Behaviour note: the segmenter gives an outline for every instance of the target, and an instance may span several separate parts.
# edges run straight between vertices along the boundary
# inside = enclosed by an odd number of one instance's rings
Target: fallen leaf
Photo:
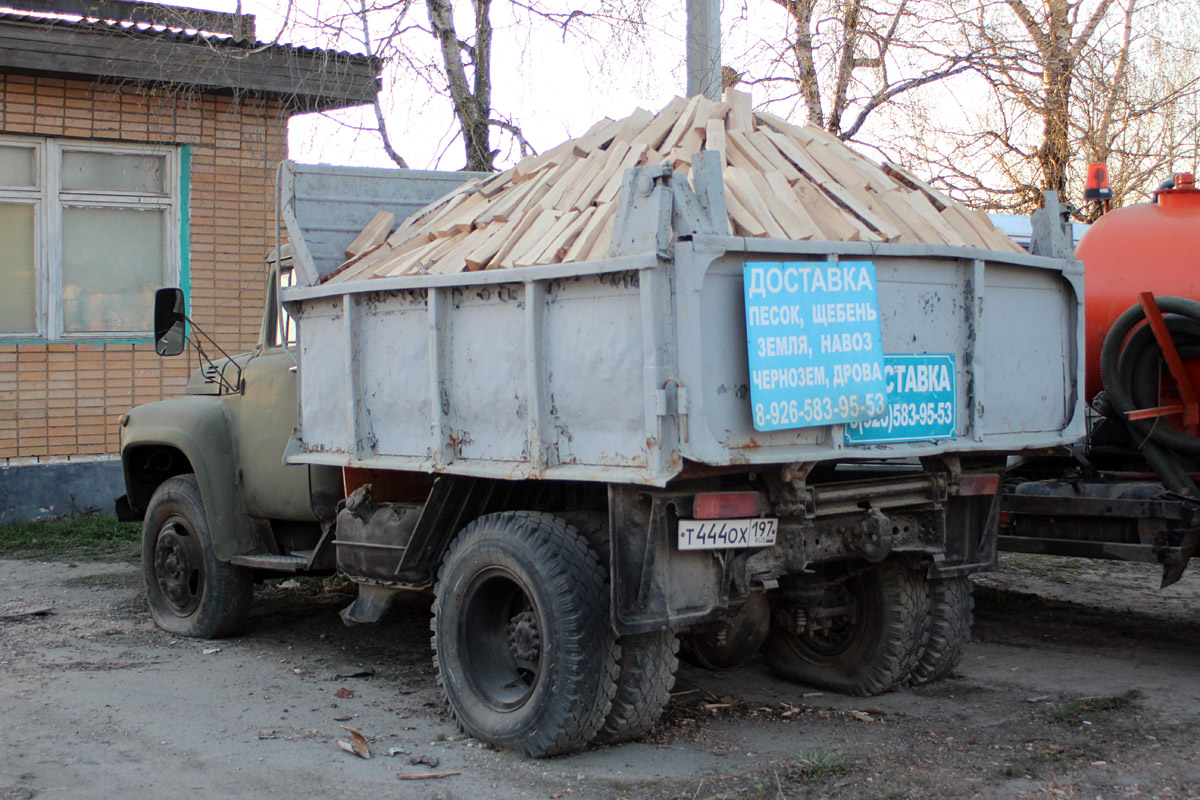
[[[366,759],[371,758],[369,746],[365,736],[356,729],[348,726],[342,726],[342,729],[348,731],[351,736],[350,742],[340,740],[336,741],[341,749],[356,755],[361,758]]]
[[[845,712],[846,716],[855,719],[866,722],[874,722],[875,718],[861,711],[851,709],[846,711]]]
[[[340,688],[335,693],[335,697],[342,699],[348,699],[354,697],[354,692],[346,688]]]

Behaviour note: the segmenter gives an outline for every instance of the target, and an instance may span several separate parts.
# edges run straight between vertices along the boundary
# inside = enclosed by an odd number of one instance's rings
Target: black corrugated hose
[[[1172,428],[1159,419],[1129,421],[1126,411],[1161,406],[1159,394],[1160,379],[1163,363],[1160,350],[1149,324],[1133,330],[1145,317],[1141,304],[1135,304],[1118,318],[1104,339],[1100,357],[1101,377],[1108,403],[1128,429],[1136,445],[1170,490],[1190,496],[1200,497],[1200,492],[1176,454],[1200,455],[1200,437],[1187,435]],[[1200,302],[1180,297],[1165,296],[1155,298],[1182,359],[1200,358]]]

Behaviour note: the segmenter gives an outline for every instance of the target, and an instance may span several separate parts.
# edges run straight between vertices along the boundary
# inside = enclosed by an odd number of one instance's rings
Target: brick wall
[[[264,288],[263,260],[274,241],[273,197],[276,165],[286,157],[286,111],[279,102],[186,92],[176,92],[45,77],[0,75],[0,133],[191,146],[190,197],[190,316],[231,354],[252,348],[258,337]],[[118,448],[117,417],[134,405],[181,394],[195,362],[193,357],[157,358],[150,343],[50,343],[0,344],[0,466],[41,461],[116,455]]]

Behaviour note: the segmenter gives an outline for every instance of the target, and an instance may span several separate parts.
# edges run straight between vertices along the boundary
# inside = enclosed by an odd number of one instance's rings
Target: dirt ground
[[[643,741],[535,762],[461,738],[440,704],[430,661],[428,600],[414,597],[379,625],[345,628],[336,614],[350,596],[315,580],[262,585],[247,635],[215,643],[174,638],[151,625],[133,565],[0,561],[0,800],[36,798],[398,798],[462,800],[489,798],[878,798],[1200,798],[1200,572],[1161,592],[1151,567],[1032,557],[1004,557],[1001,573],[977,579],[974,639],[959,670],[940,683],[868,699],[842,697],[774,679],[760,659],[722,674],[681,666],[673,701],[657,730]],[[365,761],[338,748],[346,726],[363,732],[374,757]],[[397,776],[456,773],[411,781]]]

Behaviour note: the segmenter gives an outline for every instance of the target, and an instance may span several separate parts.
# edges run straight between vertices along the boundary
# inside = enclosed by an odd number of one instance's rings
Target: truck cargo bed
[[[288,462],[370,467],[513,479],[544,478],[664,485],[692,463],[717,467],[870,458],[904,458],[946,453],[1008,452],[1074,442],[1084,430],[1077,388],[1082,380],[1082,271],[1076,262],[949,246],[808,242],[699,235],[675,242],[673,261],[652,253],[591,262],[436,276],[386,278],[288,289],[282,295],[299,328],[299,426],[287,456]],[[816,266],[867,261],[874,265],[884,352],[889,356],[941,354],[951,366],[954,413],[951,435],[929,440],[855,443],[840,424],[759,431],[752,418],[743,271],[758,262]]]

